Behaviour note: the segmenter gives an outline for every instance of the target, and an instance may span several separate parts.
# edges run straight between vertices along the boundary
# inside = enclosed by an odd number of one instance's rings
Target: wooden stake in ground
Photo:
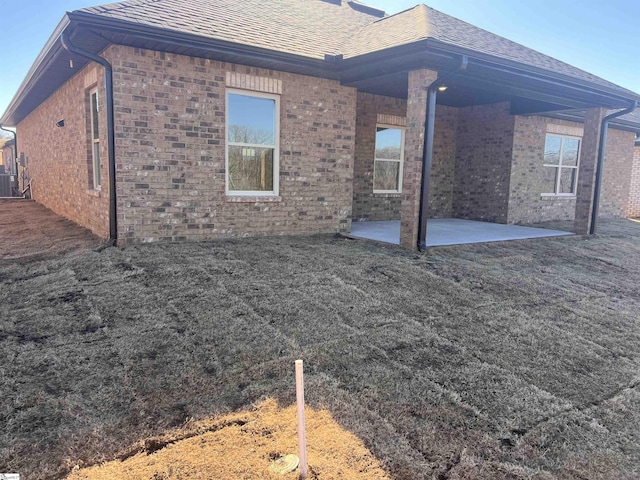
[[[295,360],[296,386],[297,408],[298,427],[298,431],[300,478],[302,480],[306,479],[307,475],[307,463],[306,440],[305,414],[304,409],[304,392],[303,369],[303,360]]]

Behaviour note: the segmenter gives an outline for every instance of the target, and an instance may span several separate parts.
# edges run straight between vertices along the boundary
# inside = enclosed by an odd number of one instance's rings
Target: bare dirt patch
[[[54,257],[63,253],[78,249],[96,248],[104,242],[89,231],[66,219],[57,215],[45,207],[33,201],[20,199],[11,200],[3,199],[0,203],[0,260],[17,260]]]
[[[245,479],[297,480],[299,472],[295,471],[285,475],[271,473],[268,468],[273,460],[286,454],[297,453],[296,407],[280,408],[273,399],[266,400],[249,411],[225,415],[214,419],[196,422],[158,438],[148,439],[135,447],[139,452],[124,459],[110,462],[92,468],[77,470],[67,480],[107,480],[120,479],[135,480],[162,479],[170,480],[205,479],[230,480]],[[308,408],[306,412],[308,449],[309,479],[384,480],[390,479],[376,460],[357,437],[341,428],[326,410],[319,411]]]
[[[29,479],[62,479],[74,464],[89,465],[112,460],[127,446],[195,420],[231,413],[272,396],[285,406],[293,404],[292,367],[295,358],[305,359],[307,400],[310,407],[327,409],[340,426],[358,436],[393,478],[402,479],[632,479],[640,476],[640,223],[621,220],[601,222],[599,236],[587,239],[576,236],[433,249],[425,255],[414,255],[377,245],[330,236],[261,238],[199,243],[159,244],[104,249],[31,262],[0,261],[0,393],[0,471],[21,472]]]

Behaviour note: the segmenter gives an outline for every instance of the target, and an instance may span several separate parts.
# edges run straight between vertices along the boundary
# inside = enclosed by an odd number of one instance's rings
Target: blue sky
[[[634,91],[640,91],[640,1],[635,0],[426,0],[429,6],[569,63]],[[0,43],[3,47],[0,68],[0,112],[4,112],[35,58],[51,33],[66,11],[106,2],[98,0],[2,0],[2,28],[0,32]],[[364,0],[364,2],[393,14],[414,6],[418,0]]]

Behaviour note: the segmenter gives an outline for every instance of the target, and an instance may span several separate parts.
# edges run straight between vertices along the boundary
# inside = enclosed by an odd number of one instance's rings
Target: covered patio
[[[428,219],[427,224],[427,247],[442,246],[538,238],[573,235],[573,233],[564,231],[513,225],[508,225],[477,221],[449,218],[443,219]],[[400,244],[400,220],[357,222],[352,223],[351,237],[378,241],[398,245]]]
[[[606,132],[605,117],[608,109],[620,109],[616,115],[630,111],[629,101],[617,93],[575,84],[575,80],[562,75],[552,78],[543,72],[493,58],[480,60],[464,49],[442,51],[435,43],[414,58],[418,49],[396,57],[381,53],[370,53],[370,63],[363,64],[353,59],[344,59],[342,84],[357,88],[352,221],[351,236],[397,244],[409,250],[423,250],[430,246],[488,242],[576,234],[594,233],[601,186],[611,198],[615,197],[615,185],[601,185],[603,156],[599,148],[601,132]],[[548,221],[566,221],[574,224],[571,232],[519,226],[543,223]]]

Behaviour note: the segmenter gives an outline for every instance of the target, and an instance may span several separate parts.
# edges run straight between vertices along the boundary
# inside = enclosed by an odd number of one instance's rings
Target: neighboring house
[[[530,223],[548,220],[574,220],[576,233],[588,233],[594,201],[594,174],[603,115],[632,106],[640,96],[600,78],[422,5],[391,16],[353,0],[131,0],[67,13],[50,38],[0,122],[18,128],[19,150],[28,157],[33,199],[103,236],[117,237],[119,243],[251,235],[350,232],[351,221],[401,219],[401,244],[413,250],[422,239],[420,227],[427,216],[464,218],[503,223]],[[634,137],[640,130],[640,120],[633,115],[610,120],[600,215],[628,215],[637,203],[638,189],[632,185]],[[111,137],[108,97],[113,93],[113,133]],[[107,61],[113,68],[113,88],[104,73]],[[429,204],[420,202],[423,189]]]
[[[5,174],[15,174],[16,169],[15,160],[14,150],[15,142],[13,139],[5,139],[0,146],[0,157],[2,160],[3,169]]]
[[[9,140],[0,138],[0,166],[1,164],[0,170],[0,174],[4,174],[5,172],[4,160],[3,155],[4,144]]]

